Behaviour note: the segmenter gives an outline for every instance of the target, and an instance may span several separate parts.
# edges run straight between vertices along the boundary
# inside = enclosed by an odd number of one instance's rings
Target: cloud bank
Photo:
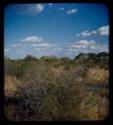
[[[82,33],[78,34],[76,34],[77,37],[82,36],[82,37],[86,37],[94,35],[98,34],[96,35],[108,36],[109,34],[109,25],[105,25],[107,26],[103,26],[97,29],[98,30],[88,31],[83,31]]]

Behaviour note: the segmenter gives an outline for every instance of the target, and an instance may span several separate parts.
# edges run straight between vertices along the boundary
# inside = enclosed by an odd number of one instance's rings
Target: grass
[[[13,62],[9,60],[5,62],[5,82],[4,87],[5,93],[5,113],[8,120],[19,121],[51,121],[55,120],[59,121],[60,120],[65,121],[63,120],[70,121],[77,120],[81,121],[88,120],[103,120],[108,116],[109,112],[109,98],[108,100],[109,90],[108,86],[109,82],[109,70],[101,67],[97,64],[91,66],[91,67],[86,64],[81,63],[76,62],[76,60],[72,61],[68,61],[65,59],[60,60],[55,59],[47,60],[40,59],[38,60],[29,61],[23,60],[13,61]],[[20,74],[18,74],[18,69],[14,73],[15,67],[19,67]],[[66,60],[66,64],[65,65],[65,60]]]
[[[106,82],[108,82],[109,76],[109,71],[104,69],[101,69],[97,67],[95,68],[91,68],[89,69],[87,77],[91,84],[92,82],[91,81],[93,81],[93,83],[97,83],[96,82],[98,83],[98,81],[101,85],[101,83],[105,84],[109,84]]]

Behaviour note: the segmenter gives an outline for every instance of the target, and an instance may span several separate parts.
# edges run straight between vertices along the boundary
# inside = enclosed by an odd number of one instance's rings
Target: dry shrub
[[[27,69],[25,75],[24,74],[24,79],[22,80],[27,81],[36,81],[36,78],[38,80],[39,79],[41,81],[45,81],[46,82],[51,79],[52,79],[53,74],[52,76],[53,73],[50,67],[48,66],[47,65],[34,63],[35,64],[31,64],[33,65]]]
[[[6,96],[10,95],[11,92],[13,94],[12,98],[16,97],[16,101],[17,100],[21,99],[23,101],[18,102],[19,104],[13,106],[17,107],[15,109],[12,105],[8,105],[6,109],[6,115],[10,118],[8,119],[19,120],[30,120],[37,121],[41,120],[45,121],[56,120],[96,120],[103,119],[107,116],[108,110],[108,100],[106,96],[108,89],[102,88],[102,86],[98,87],[97,85],[97,89],[99,89],[99,93],[96,95],[93,89],[95,87],[92,83],[96,84],[101,83],[108,83],[109,72],[106,70],[98,68],[92,68],[88,70],[87,66],[82,65],[72,68],[68,69],[70,70],[65,70],[64,66],[60,66],[56,68],[52,67],[50,64],[40,63],[35,62],[28,68],[23,76],[22,81],[18,80],[16,77],[6,76],[5,79],[5,94]],[[90,90],[89,92],[88,88],[89,86]],[[13,83],[12,81],[11,77],[12,79],[13,77]],[[86,84],[91,83],[88,85]]]
[[[61,66],[57,68],[52,67],[54,68],[51,69],[55,77],[55,78],[61,75],[64,71],[64,67],[62,66]]]
[[[20,84],[15,92],[14,94],[13,92],[13,96],[16,97],[16,100],[20,99],[24,99],[22,101],[18,102],[18,105],[15,105],[16,107],[15,111],[16,115],[17,116],[19,120],[38,120],[46,120],[50,119],[50,116],[45,114],[44,115],[45,109],[46,104],[47,106],[47,102],[45,102],[45,98],[47,97],[47,92],[49,87],[48,83],[49,85],[51,82],[52,77],[52,73],[50,69],[44,65],[32,64],[32,65],[27,71],[24,77],[24,79],[22,79],[22,84]],[[26,106],[27,104],[27,108]],[[46,117],[47,115],[47,119]]]
[[[95,101],[98,103],[96,104],[90,108],[88,109],[87,110],[87,116],[88,120],[102,120],[106,118],[107,118],[107,117],[109,113],[108,109],[109,110],[108,100],[104,97],[105,98],[100,98],[101,101],[99,102]],[[97,100],[99,101],[98,98]]]
[[[14,76],[12,76],[6,75],[5,78],[4,91],[5,96],[10,96],[14,94],[18,87],[19,84],[20,86],[21,82],[21,81]]]
[[[101,69],[97,67],[98,68],[90,68],[87,74],[87,78],[89,82],[90,81],[89,83],[99,83],[97,82],[101,83],[105,83],[104,84],[108,83],[109,75],[109,71],[104,69]]]
[[[75,79],[76,73],[74,72],[63,72],[65,71],[61,68],[58,68],[55,73],[55,71],[44,65],[34,65],[30,67],[26,73],[25,78],[18,88],[19,89],[15,92],[14,96],[17,96],[17,100],[19,98],[24,99],[24,101],[23,103],[19,102],[20,104],[16,109],[16,116],[19,116],[20,120],[27,120],[31,119],[31,116],[28,117],[28,115],[27,111],[33,113],[32,116],[32,120],[47,120],[62,119],[66,119],[68,115],[69,116],[75,118],[74,117],[74,115],[77,110],[72,113],[72,108],[70,103],[74,97],[75,98],[77,99],[74,103],[78,102],[77,101],[79,96],[79,92],[78,92]],[[68,107],[70,111],[72,115],[73,116],[70,116],[70,114],[67,109]],[[28,104],[28,108],[27,109],[23,108],[26,107],[26,104]],[[23,113],[18,114],[18,111],[20,111]],[[66,112],[66,116],[64,115]],[[76,108],[75,106],[74,110]],[[22,109],[19,108],[21,107]],[[21,115],[24,114],[26,115]],[[60,115],[60,119],[59,117]]]
[[[101,120],[105,119],[108,115],[109,111],[108,112],[109,108],[108,106],[109,101],[108,98],[99,96],[100,95],[95,95],[92,93],[88,93],[90,94],[86,96],[82,101],[80,105],[80,110],[82,118],[82,120]]]

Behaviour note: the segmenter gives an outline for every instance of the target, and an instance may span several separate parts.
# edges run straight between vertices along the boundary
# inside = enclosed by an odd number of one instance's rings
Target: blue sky
[[[86,53],[91,52],[96,52],[96,53],[104,51],[109,53],[109,19],[108,21],[109,13],[107,7],[103,4],[66,4],[68,3],[59,4],[47,3],[43,4],[39,3],[37,4],[15,4],[9,5],[5,8],[4,13],[4,52],[5,56],[7,56],[13,59],[22,58],[29,54],[34,56],[39,57],[46,55],[48,56],[50,55],[54,55],[60,57],[67,56],[71,58],[73,58],[77,55],[82,52]]]

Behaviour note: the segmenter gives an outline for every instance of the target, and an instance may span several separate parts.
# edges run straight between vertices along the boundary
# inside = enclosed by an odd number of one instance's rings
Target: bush
[[[5,111],[8,118],[10,120],[22,121],[22,120],[26,121],[27,120],[36,121],[69,120],[67,121],[74,120],[99,120],[105,118],[108,113],[108,102],[109,102],[108,98],[109,90],[108,91],[109,72],[104,67],[108,65],[107,62],[109,60],[102,62],[107,57],[95,57],[95,54],[89,53],[90,59],[86,58],[87,53],[84,58],[80,59],[81,57],[75,60],[71,60],[67,58],[58,59],[51,57],[45,57],[35,60],[30,57],[30,61],[25,59],[16,61],[7,60],[5,63],[5,103]],[[13,78],[13,82],[11,82],[11,78]],[[94,56],[90,57],[92,54]]]

